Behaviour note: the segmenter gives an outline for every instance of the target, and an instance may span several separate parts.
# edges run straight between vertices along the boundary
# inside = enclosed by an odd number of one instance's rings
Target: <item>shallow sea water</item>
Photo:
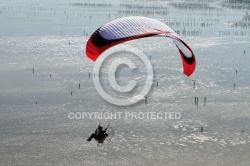
[[[240,23],[248,9],[242,9],[223,7],[220,0],[202,2],[212,8],[201,10],[189,4],[188,8],[178,8],[173,1],[144,1],[144,5],[139,1],[95,1],[91,2],[65,1],[45,1],[41,3],[26,0],[21,2],[3,0],[0,6],[0,59],[0,165],[132,165],[173,165],[194,166],[206,165],[213,166],[233,165],[245,166],[250,164],[249,154],[250,140],[250,86],[249,67],[250,57],[249,28],[231,27],[234,22]],[[192,77],[186,77],[183,73],[178,51],[170,39],[153,37],[127,42],[128,45],[135,46],[151,57],[151,61],[155,72],[153,87],[148,96],[148,104],[142,101],[132,106],[120,107],[110,104],[101,98],[95,89],[92,78],[93,62],[88,59],[85,54],[85,44],[90,34],[103,24],[115,19],[131,15],[140,15],[155,18],[171,26],[176,31],[180,30],[180,36],[193,48],[197,62],[197,67]],[[176,112],[181,114],[181,119],[124,119],[69,119],[69,112],[108,112],[112,113],[123,112]],[[111,125],[115,133],[110,141],[98,146],[95,141],[88,143],[86,139],[99,123]],[[200,98],[198,106],[194,104],[194,97]],[[204,134],[200,133],[200,126],[204,126]],[[192,35],[192,31],[197,31],[198,35]],[[181,26],[172,24],[179,22]],[[124,4],[130,5],[127,9]],[[204,106],[204,97],[207,98]],[[124,75],[124,80],[129,79]],[[185,4],[183,0],[179,2]]]

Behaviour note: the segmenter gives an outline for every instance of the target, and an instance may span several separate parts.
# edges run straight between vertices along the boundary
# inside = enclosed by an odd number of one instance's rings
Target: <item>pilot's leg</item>
[[[93,139],[91,138],[95,138],[95,134],[93,132],[91,135],[87,140],[87,141],[91,141]]]

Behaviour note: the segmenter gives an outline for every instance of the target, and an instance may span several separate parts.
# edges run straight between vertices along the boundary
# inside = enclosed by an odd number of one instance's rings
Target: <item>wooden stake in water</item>
[[[148,104],[147,97],[146,95],[145,100],[145,104]]]
[[[33,75],[35,70],[33,67],[32,71],[33,69]]]
[[[90,77],[90,72],[89,74],[89,79]]]
[[[73,92],[71,92],[71,97],[73,94]]]
[[[196,99],[196,104],[198,109],[198,96]]]
[[[79,90],[80,88],[80,83],[79,85]]]
[[[206,104],[206,97],[204,97],[204,107]]]

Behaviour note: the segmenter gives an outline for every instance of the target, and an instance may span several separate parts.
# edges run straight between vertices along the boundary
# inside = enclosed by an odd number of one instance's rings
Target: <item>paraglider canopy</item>
[[[192,50],[173,30],[165,24],[159,21],[150,18],[133,16],[134,17],[126,17],[114,20],[102,26],[95,31],[90,37],[87,42],[86,47],[86,53],[89,58],[94,61],[106,50],[113,46],[127,41],[136,39],[141,38],[153,36],[165,36],[171,38],[175,44],[178,49],[181,56],[182,61],[183,65],[183,71],[188,77],[194,72],[196,64],[195,58],[194,54]]]

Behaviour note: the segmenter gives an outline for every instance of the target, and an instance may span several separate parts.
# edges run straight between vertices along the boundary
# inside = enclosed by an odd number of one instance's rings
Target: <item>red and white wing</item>
[[[195,69],[196,63],[193,51],[191,49],[172,29],[165,24],[161,22],[154,19],[143,17],[139,17],[135,16],[133,17],[128,17],[117,19],[98,28],[90,37],[87,42],[86,47],[86,53],[89,58],[94,61],[106,50],[115,45],[131,40],[158,35],[164,35],[172,39],[179,51],[182,59],[183,65],[184,74],[190,76]]]

